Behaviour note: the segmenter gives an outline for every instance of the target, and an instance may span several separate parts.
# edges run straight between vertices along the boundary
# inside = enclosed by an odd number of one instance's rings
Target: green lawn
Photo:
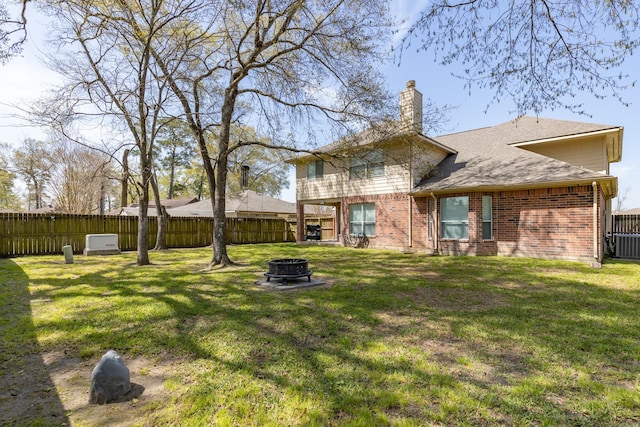
[[[153,266],[135,267],[135,253],[104,257],[76,257],[75,264],[65,266],[63,255],[0,260],[0,374],[12,377],[27,355],[59,353],[95,364],[107,349],[116,349],[126,361],[141,358],[174,368],[164,383],[163,400],[141,400],[135,423],[142,425],[344,425],[348,426],[497,425],[630,425],[640,423],[640,264],[609,259],[600,270],[569,262],[487,257],[437,257],[367,249],[306,247],[286,244],[231,246],[228,251],[240,266],[218,271],[205,271],[211,250],[174,250],[151,254]],[[271,258],[306,257],[315,276],[330,280],[327,286],[285,292],[267,291],[254,285]],[[52,418],[34,411],[31,420],[13,420],[0,417],[0,421],[49,424]],[[61,396],[58,404],[69,420],[82,425]],[[12,399],[0,393],[0,413]],[[59,385],[49,386],[49,394],[64,396]],[[144,372],[132,372],[132,378],[144,385]]]

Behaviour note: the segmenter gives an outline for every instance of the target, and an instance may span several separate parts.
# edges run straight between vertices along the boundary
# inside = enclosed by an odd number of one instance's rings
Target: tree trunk
[[[126,149],[124,152],[122,161],[123,173],[122,180],[121,203],[121,209],[128,205],[128,183],[130,175],[128,163],[128,156],[131,150]]]
[[[233,264],[227,254],[226,229],[226,215],[225,211],[226,203],[226,184],[228,168],[228,152],[230,137],[231,123],[236,99],[238,92],[237,88],[233,83],[225,90],[225,99],[222,108],[220,138],[218,142],[219,155],[216,165],[215,195],[213,209],[214,222],[213,241],[213,256],[211,265],[220,265],[225,266]],[[232,80],[237,76],[233,75]]]
[[[168,213],[165,207],[161,205],[161,200],[156,178],[155,173],[153,173],[151,177],[151,183],[156,207],[157,217],[157,223],[158,227],[157,232],[156,242],[154,250],[166,250],[169,248],[166,244],[166,231],[168,223]]]
[[[175,162],[176,152],[175,145],[172,150],[171,158],[170,163],[170,178],[169,182],[168,199],[172,200],[173,196],[173,191],[175,176]]]
[[[146,191],[143,190],[139,201],[139,222],[138,227],[137,250],[137,266],[149,265],[150,263],[148,252],[148,233],[149,229],[148,210],[148,186]]]
[[[149,185],[151,172],[149,165],[142,165],[142,181],[140,185],[139,199],[139,220],[137,246],[137,266],[150,265],[149,254],[148,236],[149,228],[148,210],[149,200]]]

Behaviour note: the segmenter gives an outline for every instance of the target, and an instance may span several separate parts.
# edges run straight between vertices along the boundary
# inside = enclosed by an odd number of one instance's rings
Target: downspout
[[[439,223],[437,215],[437,199],[433,192],[432,191],[430,195],[432,198],[434,203],[433,204],[433,211],[434,215],[433,222],[434,228],[433,232],[434,248],[434,252],[436,252],[437,253],[439,249],[438,245],[439,239],[439,232],[438,225]]]
[[[410,248],[412,247],[413,235],[412,237],[413,232],[412,221],[413,221],[412,214],[412,197],[409,193],[408,198],[408,231],[407,229],[408,237],[408,247]],[[410,149],[409,158],[409,192],[411,192],[413,185],[413,161],[412,163],[413,155],[413,144],[411,140],[409,142],[409,151]]]
[[[593,191],[593,246],[594,244],[593,250],[593,254],[595,259],[599,261],[598,233],[598,195],[597,184],[594,180],[592,183]]]

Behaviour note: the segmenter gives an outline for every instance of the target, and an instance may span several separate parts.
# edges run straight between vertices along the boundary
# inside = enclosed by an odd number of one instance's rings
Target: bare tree
[[[182,106],[183,114],[197,141],[210,188],[214,214],[214,237],[212,265],[231,265],[226,249],[225,199],[230,157],[233,152],[248,145],[260,145],[270,148],[300,149],[306,134],[315,132],[314,122],[320,118],[346,128],[350,122],[362,123],[386,112],[389,98],[375,65],[382,59],[378,48],[385,38],[388,25],[385,2],[339,0],[316,2],[297,0],[258,0],[249,2],[210,1],[194,22],[202,24],[174,27],[170,33],[175,44],[182,47],[179,59],[169,58],[154,50],[153,55]],[[243,105],[252,105],[255,110],[254,116],[262,128],[274,135],[273,143],[232,140],[232,124],[239,120]],[[208,128],[215,125],[215,151],[211,152],[207,144]],[[295,138],[281,138],[285,132],[299,136]]]
[[[459,1],[437,0],[429,3],[404,40],[403,49],[416,42],[419,48],[434,54],[437,61],[443,65],[460,64],[465,72],[461,76],[469,89],[475,85],[490,88],[494,94],[492,102],[498,102],[507,97],[514,102],[519,115],[531,111],[537,114],[545,108],[565,108],[575,112],[586,113],[584,105],[574,103],[574,97],[579,92],[589,92],[597,98],[612,96],[625,104],[624,89],[635,82],[620,70],[626,57],[634,52],[640,44],[640,4],[629,0],[559,1],[539,0],[515,1],[481,0]]]
[[[15,10],[10,10],[5,2],[0,3],[0,64],[4,64],[12,57],[18,54],[22,51],[22,47],[27,37],[27,21],[26,14],[27,0],[15,1],[16,5]]]
[[[622,211],[625,207],[625,203],[627,200],[630,189],[631,188],[627,187],[621,192],[619,192],[616,198],[616,206],[614,210],[618,212]]]
[[[139,155],[140,176],[136,183],[139,202],[138,252],[137,265],[150,264],[148,253],[148,218],[149,196],[153,165],[153,145],[159,131],[167,120],[162,110],[168,101],[165,80],[159,76],[151,51],[151,44],[155,42],[155,33],[180,13],[167,9],[165,2],[158,0],[140,4],[123,1],[107,2],[72,1],[49,2],[49,10],[59,18],[60,30],[57,34],[58,52],[67,52],[63,58],[59,55],[50,59],[53,65],[69,82],[59,94],[58,103],[51,111],[57,116],[58,129],[63,131],[69,122],[83,117],[100,115],[104,121],[115,127],[122,126],[131,137]],[[160,49],[156,43],[154,50]]]
[[[104,214],[106,198],[113,194],[111,178],[115,173],[111,164],[112,158],[99,151],[68,141],[58,141],[48,143],[48,149],[56,162],[51,164],[49,186],[51,192],[53,204],[63,212],[87,214]]]

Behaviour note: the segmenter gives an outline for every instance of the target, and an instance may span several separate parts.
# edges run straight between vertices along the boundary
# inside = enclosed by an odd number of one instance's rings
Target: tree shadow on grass
[[[47,301],[32,300],[28,288],[28,278],[22,269],[11,260],[0,259],[0,333],[0,341],[2,348],[0,355],[0,425],[69,425],[69,421],[57,390],[51,378],[49,368],[43,359],[32,317],[32,304],[46,304]]]
[[[98,354],[111,347],[130,353],[181,355],[194,366],[176,374],[175,382],[184,385],[185,401],[203,401],[175,420],[202,424],[214,420],[211,408],[227,412],[246,404],[270,416],[276,414],[276,398],[294,394],[291,405],[301,412],[307,404],[317,409],[301,418],[309,424],[338,424],[354,421],[384,424],[390,419],[456,424],[473,417],[478,424],[509,424],[527,419],[531,406],[548,411],[557,425],[612,421],[606,414],[569,413],[575,402],[562,403],[579,389],[577,381],[550,379],[561,397],[549,400],[548,393],[520,392],[519,388],[551,373],[547,360],[577,372],[611,365],[623,372],[634,374],[629,364],[639,337],[634,322],[621,324],[607,319],[634,317],[639,292],[598,286],[605,274],[589,269],[590,277],[577,280],[571,275],[582,270],[579,264],[510,261],[487,258],[460,259],[454,258],[429,259],[378,252],[359,252],[344,260],[344,250],[323,258],[320,270],[341,280],[331,288],[292,293],[266,293],[252,286],[256,271],[250,269],[210,274],[167,266],[129,270],[113,264],[68,279],[56,278],[30,279],[35,284],[48,285],[33,296],[40,300],[91,299],[91,303],[72,309],[72,315],[45,326],[54,331],[74,331],[63,338],[63,346],[79,347],[99,342]],[[538,411],[531,419],[548,421],[550,417]],[[362,269],[364,261],[384,268]],[[90,323],[82,336],[77,323]],[[609,387],[616,378],[605,378],[600,383]],[[471,403],[458,403],[457,396],[466,396]],[[158,418],[159,425],[173,419]],[[487,412],[478,416],[477,406]],[[577,347],[586,351],[565,351]],[[129,309],[139,312],[131,317]]]

